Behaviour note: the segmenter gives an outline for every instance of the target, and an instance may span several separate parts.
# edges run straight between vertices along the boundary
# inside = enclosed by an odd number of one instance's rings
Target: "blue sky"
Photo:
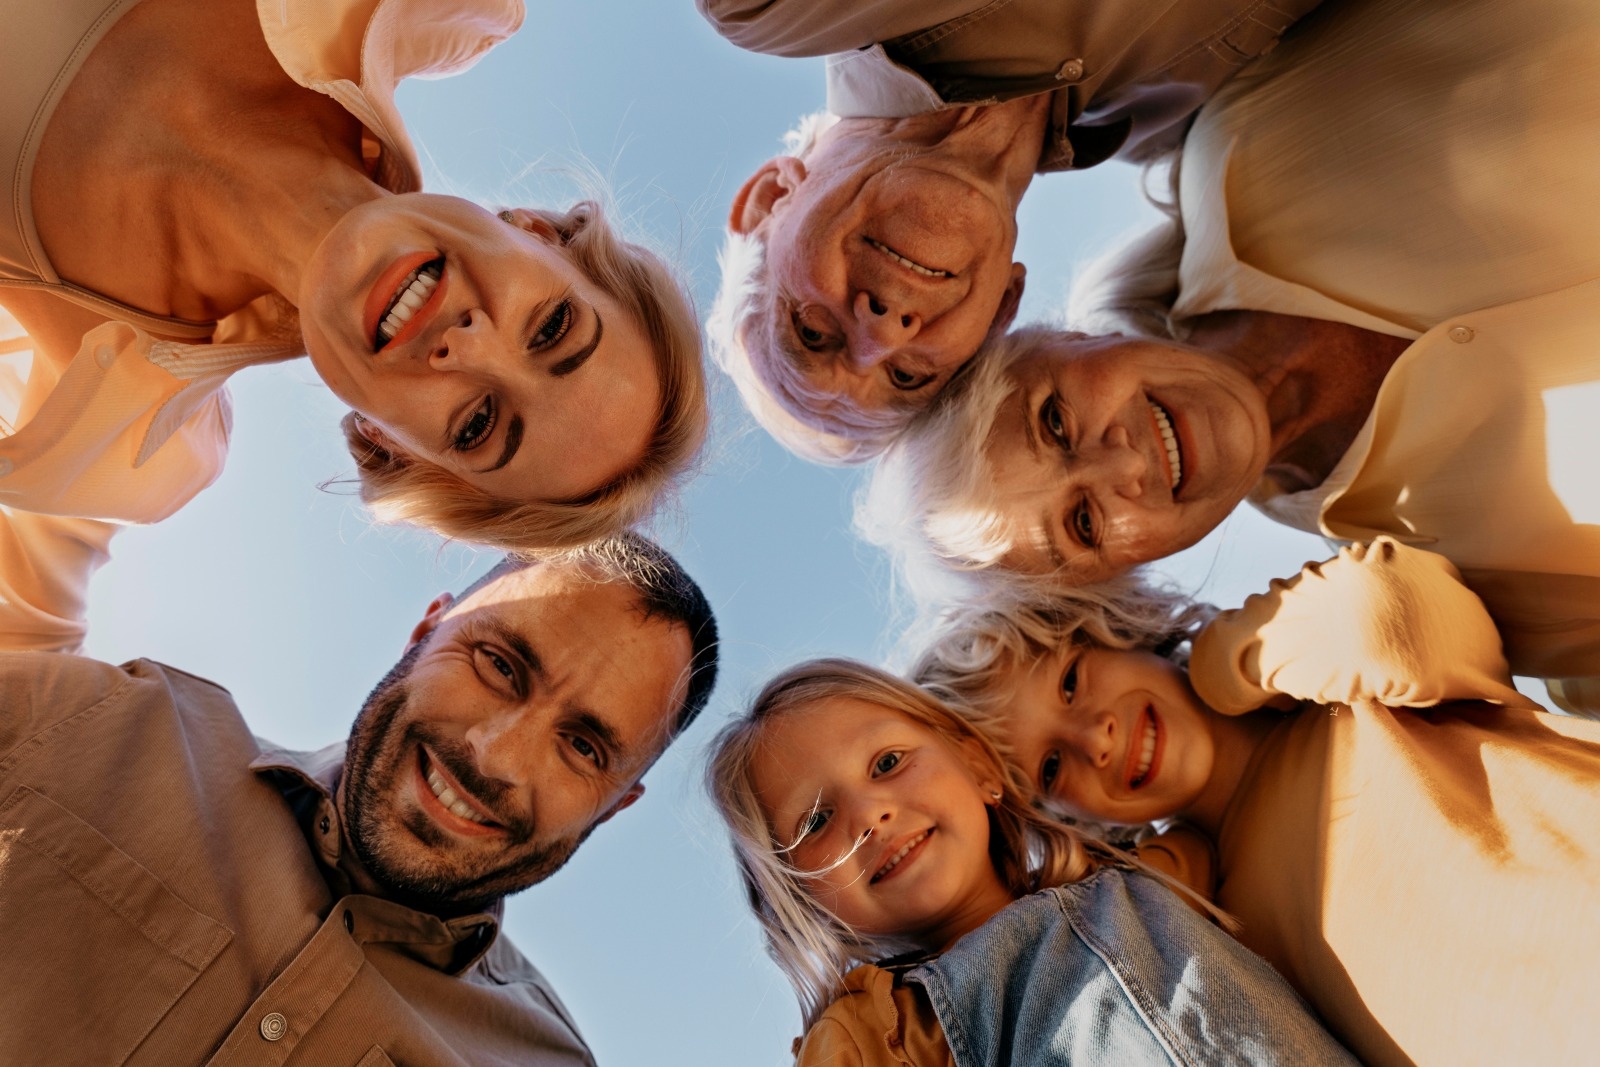
[[[793,997],[764,952],[735,886],[722,831],[701,795],[698,770],[706,740],[774,670],[822,653],[879,659],[892,642],[886,566],[850,533],[849,516],[858,474],[814,468],[786,455],[746,422],[730,388],[715,382],[716,430],[702,473],[653,529],[699,579],[719,613],[725,639],[723,680],[706,715],[651,773],[643,801],[599,830],[564,872],[509,902],[509,934],[557,986],[603,1064],[784,1064],[799,1021]],[[413,532],[371,526],[339,480],[352,474],[334,426],[341,408],[304,362],[248,370],[234,379],[235,435],[225,476],[169,522],[123,533],[92,594],[90,653],[112,661],[148,655],[227,685],[259,735],[308,749],[343,738],[365,694],[398,656],[409,631],[435,593],[467,585],[493,558]],[[782,131],[822,102],[821,62],[752,57],[722,42],[701,22],[689,0],[587,0],[579,5],[534,5],[520,34],[462,77],[403,86],[400,104],[427,165],[429,187],[495,204],[563,203],[581,194],[584,173],[608,182],[630,222],[686,268],[701,309],[710,306],[726,205],[741,179],[777,150]],[[1023,205],[1018,257],[1030,267],[1022,320],[1047,317],[1059,303],[1074,264],[1148,220],[1134,168],[1115,165],[1039,180]],[[1167,566],[1187,588],[1226,606],[1325,552],[1318,540],[1278,528],[1247,511]]]

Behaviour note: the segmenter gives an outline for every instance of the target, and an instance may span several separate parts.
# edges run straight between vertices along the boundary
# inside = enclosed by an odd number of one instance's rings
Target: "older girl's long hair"
[[[825,701],[846,698],[865,701],[900,713],[954,745],[976,746],[1002,786],[1002,797],[990,811],[990,855],[1003,884],[1016,897],[1083,878],[1102,862],[1122,858],[1118,852],[1037,811],[1029,804],[1030,786],[1017,770],[1006,763],[983,726],[983,716],[960,713],[921,688],[875,668],[847,659],[818,659],[789,668],[767,684],[744,716],[727,725],[713,742],[706,780],[711,799],[729,829],[738,868],[751,906],[763,930],[768,951],[796,990],[807,1029],[839,993],[844,975],[853,967],[920,946],[892,939],[856,933],[813,898],[804,887],[811,872],[786,860],[789,843],[778,839],[756,795],[750,771],[767,725],[780,717],[800,713]]]

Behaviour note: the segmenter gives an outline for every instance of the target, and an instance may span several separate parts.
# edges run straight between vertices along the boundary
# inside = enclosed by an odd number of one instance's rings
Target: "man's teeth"
[[[951,272],[927,267],[912,260],[902,255],[885,245],[867,236],[865,239],[868,244],[890,258],[916,272],[925,276],[940,278],[952,277]]]
[[[488,821],[464,802],[444,781],[434,769],[430,768],[427,773],[427,780],[431,790],[445,808],[460,817],[482,825]]]
[[[443,270],[438,261],[425,265],[412,272],[399,287],[378,328],[379,342],[383,343],[392,339],[412,316],[426,301],[436,287]]]
[[[873,875],[871,881],[875,882],[884,877],[898,865],[912,849],[926,839],[932,831],[924,831],[905,844],[898,852],[884,863]]]
[[[1145,727],[1141,747],[1141,751],[1135,774],[1131,784],[1136,788],[1143,785],[1152,763],[1156,744],[1155,724],[1152,717],[1147,714],[1144,718]]]
[[[1175,492],[1181,486],[1183,474],[1181,456],[1169,414],[1161,406],[1153,401],[1148,402],[1164,444],[1172,475],[1172,488]]]

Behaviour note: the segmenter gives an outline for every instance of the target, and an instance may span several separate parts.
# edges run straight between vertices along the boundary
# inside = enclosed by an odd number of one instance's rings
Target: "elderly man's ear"
[[[766,162],[739,189],[733,201],[728,224],[730,231],[747,236],[763,221],[772,214],[775,206],[797,189],[807,176],[806,168],[800,159],[790,156],[780,156]]]

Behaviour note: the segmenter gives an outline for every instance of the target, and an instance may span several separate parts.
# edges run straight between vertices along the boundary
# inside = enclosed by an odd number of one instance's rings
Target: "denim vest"
[[[1102,1065],[1352,1065],[1356,1063],[1274,970],[1151,878],[1107,868],[1078,883],[1037,893],[1013,904],[937,958],[906,971],[903,980],[920,984],[929,995],[958,1067]]]

